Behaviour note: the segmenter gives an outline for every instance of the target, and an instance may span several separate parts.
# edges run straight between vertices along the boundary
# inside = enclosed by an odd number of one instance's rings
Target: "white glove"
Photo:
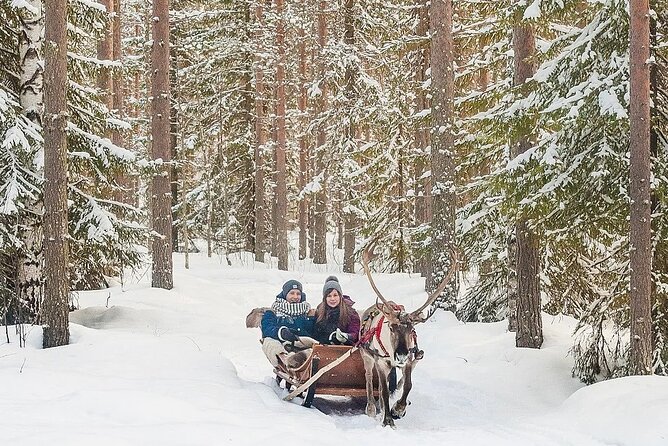
[[[338,327],[335,333],[336,339],[342,344],[344,344],[348,342],[349,340],[349,334],[342,332]]]

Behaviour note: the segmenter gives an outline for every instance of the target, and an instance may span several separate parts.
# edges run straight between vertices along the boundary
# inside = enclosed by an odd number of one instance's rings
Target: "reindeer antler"
[[[373,248],[376,240],[372,240],[367,246],[364,250],[362,254],[362,264],[366,275],[372,288],[378,297],[383,303],[386,308],[390,310],[390,311],[386,311],[381,307],[376,304],[379,309],[390,319],[394,322],[398,322],[398,320],[391,308],[390,304],[388,302],[383,296],[378,289],[372,277],[368,264],[369,260],[373,257]]]
[[[419,319],[420,322],[423,322],[428,319],[426,317],[423,321],[419,316],[422,311],[426,308],[433,304],[434,301],[438,298],[452,278],[456,272],[458,268],[458,258],[456,250],[453,248],[451,251],[451,264],[449,269],[445,277],[440,283],[434,292],[429,296],[424,304],[419,308],[411,313],[410,317],[414,319]]]

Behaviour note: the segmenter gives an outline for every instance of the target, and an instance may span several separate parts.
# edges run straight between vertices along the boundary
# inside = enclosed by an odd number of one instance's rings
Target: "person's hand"
[[[342,344],[346,344],[349,340],[349,334],[347,333],[342,332],[338,327],[337,329],[334,333],[335,336],[338,341]]]
[[[280,328],[278,333],[279,337],[282,341],[293,342],[297,341],[299,339],[291,330],[284,326]]]

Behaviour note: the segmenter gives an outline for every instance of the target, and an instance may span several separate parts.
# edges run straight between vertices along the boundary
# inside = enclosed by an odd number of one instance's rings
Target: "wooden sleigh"
[[[356,397],[366,396],[365,370],[361,355],[358,349],[350,346],[326,345],[316,344],[307,360],[298,369],[285,369],[281,367],[274,368],[277,384],[285,383],[285,387],[292,392],[284,399],[289,400],[297,396],[303,396],[303,406],[310,407],[315,395],[326,395]],[[396,375],[393,371],[390,381],[390,391],[394,391],[396,387]],[[374,372],[374,398],[379,396],[377,377]],[[340,360],[339,364],[332,364]]]
[[[355,397],[366,396],[366,386],[364,365],[360,351],[355,347],[347,346],[315,344],[312,349],[312,353],[299,368],[291,369],[280,366],[273,369],[279,386],[284,382],[285,388],[291,392],[283,399],[290,400],[297,396],[303,396],[303,406],[310,407],[315,395],[325,395]],[[262,315],[268,308],[256,308],[246,317],[246,327],[251,328],[259,327]],[[389,388],[392,393],[396,388],[396,374],[393,369],[389,378]],[[377,376],[374,372],[373,380],[374,398],[379,396]]]

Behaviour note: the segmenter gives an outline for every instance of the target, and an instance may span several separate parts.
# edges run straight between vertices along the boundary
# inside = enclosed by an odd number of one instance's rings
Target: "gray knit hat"
[[[323,297],[326,297],[332,289],[337,290],[340,297],[344,297],[343,296],[342,290],[337,277],[332,275],[332,276],[327,277],[323,287]]]

